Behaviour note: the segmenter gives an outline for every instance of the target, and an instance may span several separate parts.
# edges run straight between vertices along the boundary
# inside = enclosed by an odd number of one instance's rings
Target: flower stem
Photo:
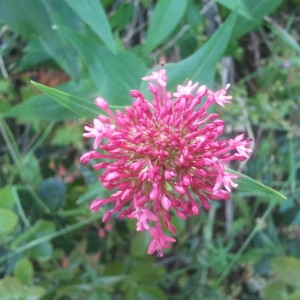
[[[271,212],[275,205],[274,203],[271,203],[263,215],[259,220],[256,225],[251,232],[232,260],[228,266],[216,281],[216,285],[219,286],[224,280],[228,275],[242,254],[249,245],[252,240],[256,234],[260,231],[261,231],[262,225]]]

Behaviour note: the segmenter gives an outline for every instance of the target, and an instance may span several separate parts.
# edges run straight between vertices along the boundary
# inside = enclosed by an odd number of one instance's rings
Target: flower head
[[[170,220],[170,215],[175,213],[178,217],[186,219],[190,215],[198,215],[202,206],[205,210],[210,208],[209,200],[226,200],[230,198],[231,187],[238,186],[234,181],[237,176],[226,171],[226,164],[232,160],[243,160],[249,157],[251,139],[244,139],[244,135],[239,135],[233,139],[226,140],[221,138],[224,128],[224,121],[218,118],[218,114],[208,112],[208,108],[215,104],[222,106],[230,102],[231,96],[226,95],[227,88],[214,92],[203,85],[196,89],[198,84],[188,80],[186,85],[178,85],[177,91],[173,93],[166,91],[167,81],[166,70],[162,69],[142,79],[149,81],[148,88],[153,95],[153,102],[148,101],[140,91],[133,90],[129,93],[135,99],[132,105],[126,108],[124,112],[118,111],[113,114],[105,100],[100,97],[96,99],[96,105],[105,111],[108,117],[101,115],[93,121],[93,125],[86,126],[85,137],[94,139],[94,149],[81,157],[81,162],[86,163],[93,159],[101,161],[93,166],[96,170],[103,169],[102,174],[99,178],[105,188],[115,190],[111,196],[105,199],[95,199],[91,206],[91,211],[97,211],[104,205],[109,203],[112,207],[104,215],[102,220],[107,221],[113,213],[118,213],[119,218],[132,218],[137,220],[137,231],[149,230],[152,240],[148,249],[148,255],[156,251],[159,256],[163,256],[163,248],[169,248],[171,243],[177,240],[165,234],[166,229],[175,235],[176,231]]]

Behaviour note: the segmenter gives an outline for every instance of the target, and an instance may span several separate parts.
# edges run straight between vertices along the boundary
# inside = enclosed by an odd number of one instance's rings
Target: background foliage
[[[300,163],[299,108],[300,80],[299,55],[300,4],[298,0],[223,0],[211,1],[181,0],[133,0],[129,1],[95,0],[76,1],[66,0],[0,0],[0,152],[0,299],[264,299],[293,300],[300,299],[300,250],[299,175]],[[97,181],[97,175],[87,167],[79,164],[79,156],[90,147],[82,138],[84,122],[89,122],[97,113],[92,100],[99,95],[117,107],[130,104],[129,89],[146,90],[140,79],[156,65],[162,55],[166,57],[170,90],[187,78],[217,88],[231,82],[234,101],[230,108],[219,112],[229,126],[227,135],[232,136],[239,132],[246,132],[255,142],[253,156],[244,164],[230,167],[249,176],[240,177],[239,186],[228,203],[214,203],[211,210],[187,221],[175,220],[178,231],[178,241],[165,257],[159,259],[145,254],[149,239],[147,233],[136,233],[133,222],[115,219],[107,224],[100,222],[103,211],[93,215],[88,208],[93,197],[103,197],[108,194]],[[31,79],[39,83],[31,85]]]

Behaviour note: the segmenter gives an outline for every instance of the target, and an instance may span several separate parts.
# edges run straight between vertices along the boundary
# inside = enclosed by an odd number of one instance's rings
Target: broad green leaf
[[[30,257],[31,257],[38,260],[42,262],[51,259],[51,257],[53,253],[53,247],[51,243],[52,242],[46,241],[44,242],[39,244],[33,247],[29,250],[29,253]]]
[[[0,237],[4,236],[2,235],[7,235],[11,233],[16,227],[18,222],[18,216],[12,211],[8,209],[4,208],[0,208]]]
[[[37,300],[42,299],[42,297],[46,292],[44,288],[45,287],[39,286],[29,286],[31,287],[27,287],[26,294],[25,292],[26,298],[24,299],[29,300]]]
[[[24,294],[24,287],[18,279],[13,277],[7,276],[0,280],[0,299],[10,300],[13,299],[22,299],[22,298]]]
[[[284,257],[277,257],[272,260],[271,265],[273,271],[280,280],[288,285],[300,288],[300,259],[299,259],[292,257],[286,256],[282,256]]]
[[[72,27],[81,20],[74,21],[76,14],[68,8],[67,4],[63,1],[57,0],[47,1],[25,0],[13,0],[9,1],[0,1],[0,22],[6,25],[12,30],[28,39],[33,37],[38,39],[43,47],[45,52],[49,54],[52,58],[59,65],[72,77],[78,77],[79,71],[79,64],[78,55],[58,29],[56,21],[60,19],[64,20],[64,24],[69,27]]]
[[[150,241],[149,234],[149,233],[145,231],[143,232],[139,231],[141,232],[136,232],[131,240],[130,247],[130,252],[133,257],[142,257],[146,255],[147,250],[147,246],[148,246]]]
[[[74,43],[78,48],[78,50],[82,58],[85,62],[89,73],[95,84],[98,88],[99,96],[103,97],[108,102],[113,105],[117,105],[122,106],[131,102],[132,100],[129,93],[131,89],[136,89],[140,83],[141,77],[145,75],[147,69],[143,61],[127,51],[118,51],[115,55],[105,47],[101,46],[98,42],[86,35],[80,35],[74,31],[64,28],[65,32],[70,39],[70,43]]]
[[[147,39],[145,47],[147,53],[151,52],[155,48],[169,36],[179,23],[183,16],[185,12],[188,2],[187,0],[180,0],[182,1],[174,0],[159,0],[156,5],[152,16],[150,20]]]
[[[228,8],[233,11],[237,11],[239,15],[237,21],[238,26],[235,26],[232,33],[232,40],[234,40],[249,32],[258,26],[263,21],[263,17],[271,13],[277,9],[279,5],[284,1],[282,0],[263,0],[265,1],[257,0],[217,0],[220,4]]]
[[[80,1],[66,0],[69,6],[79,15],[81,19],[89,25],[94,32],[95,32],[111,51],[116,52],[116,47],[110,27],[110,26],[100,1],[98,0],[90,0]]]
[[[266,300],[272,299],[273,300],[281,300],[286,299],[287,293],[287,288],[285,284],[278,282],[274,282],[268,283],[263,292],[263,299]]]
[[[28,258],[21,258],[17,263],[14,270],[14,275],[19,279],[22,284],[27,285],[31,283],[33,279],[33,276],[34,272],[32,264]]]
[[[251,17],[251,12],[249,12],[249,10],[244,1],[238,0],[216,0],[217,2],[223,6],[228,8],[233,11],[236,10],[238,14],[242,16],[246,19],[253,20],[252,15]]]
[[[53,88],[47,87],[41,84],[34,82],[32,82],[33,85],[40,90],[66,108],[70,111],[82,117],[92,118],[96,116],[98,114],[95,110],[95,104],[91,101],[85,100],[87,99],[80,98],[70,94]],[[71,115],[74,119],[75,114],[71,114]]]
[[[300,292],[299,291],[294,293],[293,293],[283,300],[300,300]]]
[[[45,51],[44,46],[43,46],[40,38],[36,36],[31,38],[23,49],[23,55],[22,55],[20,63],[16,66],[16,72],[21,72],[25,71],[29,69],[33,69],[36,65],[41,64],[46,61],[51,59],[51,55],[48,52],[50,51]]]
[[[3,300],[21,299],[24,300],[39,300],[45,292],[44,288],[40,286],[30,286],[22,285],[20,281],[17,278],[8,276],[0,280],[0,299]]]
[[[126,267],[126,261],[122,260],[114,260],[110,262],[108,262],[105,266],[105,268],[103,272],[102,276],[105,277],[117,276],[125,273]]]
[[[271,13],[277,9],[283,2],[283,0],[263,0],[265,1],[257,0],[242,0],[244,3],[248,8],[249,13],[258,20]]]
[[[9,1],[0,1],[0,23],[5,24],[12,30],[25,37],[25,38],[29,38],[33,36],[37,33],[47,32],[47,30],[51,28],[51,22],[47,13],[43,5],[42,1],[28,0],[25,2],[21,0],[13,0]],[[40,26],[36,27],[38,22]],[[44,21],[39,23],[42,19]],[[51,34],[51,32],[48,33]]]
[[[227,168],[229,172],[238,175],[238,179],[236,181],[238,184],[238,190],[241,191],[249,192],[250,194],[255,195],[263,196],[263,198],[267,202],[272,202],[276,204],[280,204],[283,201],[287,199],[288,198],[279,192],[265,185],[260,182],[255,180],[250,177],[243,174],[235,171],[231,169]]]
[[[236,13],[232,13],[225,22],[203,46],[191,56],[178,63],[174,64],[169,64],[165,67],[168,71],[168,75],[169,81],[168,85],[171,89],[175,89],[178,84],[182,84],[187,78],[195,82],[200,82],[200,84],[212,85],[215,72],[215,67],[217,63],[222,56],[226,48],[228,43],[231,36],[231,33],[234,27],[236,18]]]
[[[21,156],[21,167],[23,171],[22,172],[22,176],[27,183],[33,185],[31,186],[35,186],[37,185],[41,182],[42,178],[42,174],[39,161],[38,160],[36,156],[31,152],[29,152],[25,155]]]
[[[44,180],[43,180],[39,187],[38,186],[37,192],[40,197],[50,210],[55,211],[59,209],[63,206],[66,195],[66,186],[64,182],[63,181],[56,178],[49,178]]]
[[[137,298],[143,300],[155,300],[157,299],[162,300],[166,300],[170,298],[168,297],[167,297],[163,290],[151,284],[147,285],[143,284],[144,285],[139,285],[137,289]]]
[[[151,282],[158,279],[163,277],[165,275],[165,271],[167,271],[161,266],[160,266],[153,264],[153,256],[149,256],[145,251],[142,259],[140,256],[139,260],[136,261],[135,268],[131,273],[130,276],[131,279],[136,282]]]
[[[4,208],[11,209],[18,199],[18,197],[15,186],[6,186],[0,189],[0,208]]]
[[[110,23],[112,28],[117,31],[121,31],[132,21],[132,17],[136,8],[134,2],[124,1],[116,8],[116,9],[114,13],[110,16]]]

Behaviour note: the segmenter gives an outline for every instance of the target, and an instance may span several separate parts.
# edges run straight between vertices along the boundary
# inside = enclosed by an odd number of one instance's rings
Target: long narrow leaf
[[[220,4],[228,8],[233,11],[237,11],[238,15],[237,24],[239,25],[234,27],[232,34],[232,41],[240,37],[249,32],[255,28],[259,26],[263,19],[263,17],[268,15],[274,11],[284,0],[235,0],[237,1],[229,0],[217,0]]]
[[[102,6],[100,0],[89,0],[81,1],[65,0],[68,4],[80,17],[83,21],[87,23],[90,27],[100,38],[103,42],[112,52],[116,53],[116,46],[110,26]]]
[[[239,185],[238,189],[242,191],[248,192],[252,195],[263,196],[266,202],[272,202],[276,204],[280,204],[283,201],[287,199],[284,195],[277,191],[265,185],[260,182],[255,180],[250,177],[233,170],[228,168],[229,172],[235,174],[239,176],[237,180],[236,181]]]
[[[271,19],[267,17],[266,16],[265,20],[268,27],[288,46],[299,54],[300,52],[300,46],[293,36],[291,36],[288,32],[278,25]]]
[[[58,102],[53,101],[46,93],[42,94],[35,95],[18,104],[5,112],[3,115],[6,119],[8,117],[19,118],[23,120],[43,120],[56,122],[60,121],[69,120],[73,120],[78,118],[78,112],[75,113],[63,106]],[[91,99],[95,98],[95,87],[91,79],[86,77],[81,80],[76,82],[72,80],[57,87],[60,91],[71,94],[74,94],[87,99]]]
[[[81,117],[93,118],[97,115],[97,111],[95,111],[95,104],[91,101],[71,95],[71,94],[63,92],[59,90],[45,86],[36,82],[31,81],[33,82],[31,83],[37,88],[52,98],[71,111],[77,114]]]
[[[156,5],[155,9],[149,25],[147,42],[145,46],[147,52],[149,53],[163,41],[168,37],[178,24],[183,16],[185,12],[187,6],[188,0],[160,0]]]
[[[228,8],[233,11],[237,9],[237,13],[242,16],[246,19],[253,20],[253,19],[250,12],[249,11],[248,7],[245,5],[244,1],[239,1],[241,0],[236,1],[232,0],[217,0],[218,3]]]
[[[217,63],[222,56],[224,52],[231,37],[231,34],[235,24],[236,18],[236,13],[232,12],[231,14],[221,27],[217,30],[207,43],[202,46],[199,50],[189,57],[179,63],[167,65],[169,81],[170,88],[174,88],[178,83],[183,82],[188,78],[194,81],[202,82],[207,85],[212,85],[213,80],[215,72],[215,67]]]

